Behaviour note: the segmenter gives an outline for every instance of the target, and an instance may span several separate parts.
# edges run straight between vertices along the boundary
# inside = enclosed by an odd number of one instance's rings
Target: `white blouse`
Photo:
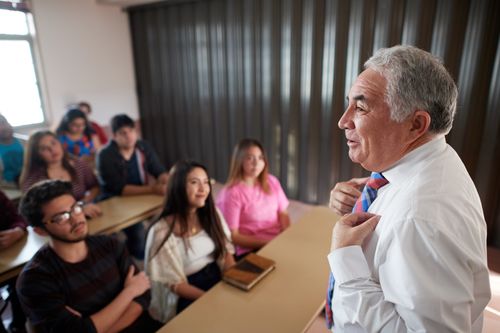
[[[212,254],[215,249],[215,244],[204,229],[201,232],[189,237],[185,241],[184,237],[172,236],[176,239],[177,245],[181,250],[181,255],[184,269],[184,273],[188,276],[199,271],[207,265],[214,261]]]
[[[188,281],[186,276],[198,271],[213,260],[210,255],[216,247],[205,231],[203,231],[189,238],[190,247],[186,248],[183,240],[173,234],[164,244],[163,241],[170,229],[166,222],[162,221],[155,224],[148,233],[146,243],[146,251],[144,264],[145,270],[151,281],[151,302],[149,310],[151,316],[158,321],[165,323],[174,316],[177,303],[177,295],[171,291],[170,287],[179,283]],[[231,242],[230,231],[221,213],[217,210],[223,230],[228,240],[226,243],[226,249],[229,253],[234,254],[234,247]],[[224,258],[220,258],[217,262],[218,266],[222,269],[224,265]]]

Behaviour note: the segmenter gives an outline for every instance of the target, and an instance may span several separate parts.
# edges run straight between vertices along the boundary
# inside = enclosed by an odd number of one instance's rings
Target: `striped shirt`
[[[76,200],[81,200],[85,195],[85,193],[98,185],[97,179],[91,168],[87,164],[87,163],[79,159],[72,159],[71,161],[74,168],[75,169],[76,179],[72,179],[72,193]],[[49,179],[47,173],[45,169],[39,169],[34,171],[27,175],[26,179],[21,185],[21,189],[24,194],[31,186],[40,181],[44,180]]]
[[[47,245],[41,248],[24,268],[17,281],[17,292],[24,311],[38,332],[97,332],[89,316],[101,310],[112,301],[124,289],[124,282],[129,268],[132,262],[122,243],[110,237],[101,235],[88,237],[86,241],[88,246],[88,256],[79,263],[69,263],[64,261]],[[146,310],[149,306],[150,296],[149,291],[134,300]],[[72,314],[64,306],[68,306],[82,314],[82,318]]]

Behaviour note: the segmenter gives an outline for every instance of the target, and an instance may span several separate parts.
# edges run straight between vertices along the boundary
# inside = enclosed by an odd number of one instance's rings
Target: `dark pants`
[[[140,260],[143,260],[145,255],[145,230],[144,226],[142,222],[133,225],[127,228],[123,229],[123,231],[127,237],[126,245],[128,250],[131,255]]]
[[[196,273],[192,274],[187,277],[189,284],[194,286],[205,291],[209,290],[212,287],[221,280],[221,272],[216,262],[207,265],[202,269]],[[190,300],[180,297],[179,297],[177,305],[177,313],[179,313],[191,304],[195,300]]]
[[[159,330],[163,325],[163,324],[152,319],[145,310],[140,317],[136,319],[134,323],[125,329],[120,332],[123,333],[138,333],[136,332],[145,333],[153,333]]]
[[[127,237],[126,243],[127,249],[132,256],[139,260],[143,260],[145,255],[145,229],[143,223],[139,222],[128,227],[123,230]],[[115,195],[108,193],[101,193],[95,201],[98,202],[109,199]]]

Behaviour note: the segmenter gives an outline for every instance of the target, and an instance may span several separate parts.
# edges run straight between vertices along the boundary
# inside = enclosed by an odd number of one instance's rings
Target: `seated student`
[[[0,171],[1,173],[0,178],[3,182],[16,184],[21,172],[23,161],[23,146],[17,139],[13,137],[13,129],[4,116],[0,114],[0,162],[1,166]],[[3,173],[1,170],[3,167]]]
[[[15,206],[1,190],[0,191],[0,255],[3,250],[10,247],[22,238],[23,238],[26,233],[26,223],[22,217],[18,214]],[[20,306],[15,289],[16,278],[15,277],[0,284],[0,287],[6,285],[8,286],[9,298],[12,309],[12,321],[9,327],[10,332],[26,332],[25,327],[26,318]],[[1,320],[0,321],[0,332],[7,332]]]
[[[232,238],[236,248],[237,260],[247,253],[261,248],[291,224],[287,210],[289,202],[280,184],[278,179],[268,173],[268,164],[263,147],[256,139],[243,139],[236,146],[233,153],[229,175],[226,185],[219,194],[217,200],[217,206],[222,211],[232,233]]]
[[[132,195],[153,193],[161,195],[165,195],[168,179],[168,175],[152,147],[144,141],[138,139],[134,121],[125,114],[118,114],[111,119],[111,126],[114,138],[98,153],[96,161],[97,163],[98,177],[102,192],[102,198],[120,195]],[[138,259],[144,259],[144,226],[139,223],[124,230],[128,238],[127,245],[131,254]]]
[[[88,164],[77,158],[71,157],[64,150],[56,135],[49,131],[38,131],[31,135],[28,141],[24,163],[23,171],[20,179],[20,183],[22,192],[26,192],[32,185],[42,180],[51,179],[56,179],[70,181],[72,186],[72,193],[75,198],[85,204],[83,208],[85,215],[91,218],[101,215],[101,209],[93,203],[99,193],[99,188],[96,176],[90,168]]]
[[[0,189],[0,251],[9,247],[23,237],[26,233],[26,223],[22,217],[18,214],[15,206],[8,198]]]
[[[92,113],[92,108],[88,102],[83,102],[83,101],[78,103],[78,106],[80,110],[86,114],[88,121],[91,126],[93,131],[96,135],[99,140],[100,144],[103,145],[107,144],[108,140],[106,133],[102,127],[97,123],[93,121],[89,118],[91,111]]]
[[[230,232],[222,216],[216,209],[211,194],[211,184],[205,167],[194,162],[177,162],[171,172],[166,203],[159,219],[152,224],[148,233],[146,248],[145,270],[152,280],[152,300],[150,310],[151,315],[159,321],[166,322],[176,313],[180,312],[214,285],[221,280],[221,272],[234,264],[233,253],[233,247],[230,241]]]
[[[100,144],[97,138],[93,132],[84,113],[78,109],[71,109],[66,112],[56,131],[56,133],[64,148],[70,155],[81,158],[88,163],[92,168],[96,152],[100,148]]]
[[[37,332],[152,332],[159,327],[147,314],[150,298],[149,292],[150,284],[148,277],[142,272],[137,273],[137,269],[119,241],[107,236],[89,236],[87,223],[80,203],[73,197],[70,183],[58,180],[49,180],[38,183],[30,188],[21,200],[20,209],[22,214],[38,234],[49,237],[48,244],[44,245],[24,267],[18,278],[17,291],[23,309]]]

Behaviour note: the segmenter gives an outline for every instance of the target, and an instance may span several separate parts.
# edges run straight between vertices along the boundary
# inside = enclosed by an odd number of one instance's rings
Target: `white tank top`
[[[208,264],[214,261],[212,254],[215,249],[215,244],[204,229],[198,233],[187,238],[187,242],[184,241],[182,237],[174,236],[181,253],[184,269],[186,277],[199,271]]]

